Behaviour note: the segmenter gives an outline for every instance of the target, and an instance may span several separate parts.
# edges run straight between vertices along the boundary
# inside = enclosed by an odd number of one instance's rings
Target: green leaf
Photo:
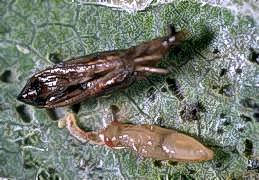
[[[0,1],[0,150],[0,177],[15,179],[78,179],[143,179],[214,179],[241,178],[254,171],[248,169],[258,168],[259,148],[259,127],[258,110],[259,106],[258,87],[259,78],[258,61],[259,46],[258,19],[256,14],[257,6],[250,2],[219,3],[196,1],[186,1],[176,0],[166,5],[159,1],[109,1],[105,2],[63,1],[17,1]],[[96,145],[82,144],[68,134],[67,130],[58,128],[56,120],[72,110],[64,107],[53,112],[23,104],[15,99],[32,74],[51,65],[58,58],[66,59],[72,56],[79,56],[101,51],[126,48],[166,34],[167,24],[174,24],[178,30],[186,29],[191,35],[178,50],[173,51],[164,59],[159,66],[168,68],[171,73],[167,76],[151,75],[147,80],[137,81],[128,89],[114,92],[110,95],[91,99],[81,104],[77,117],[82,128],[95,130],[103,128],[109,121],[109,105],[118,105],[127,122],[138,124],[156,124],[177,130],[194,137],[215,151],[215,158],[209,162],[196,163],[157,162],[151,159],[144,159],[129,150],[114,150]],[[235,8],[240,9],[250,6],[253,13],[243,10],[238,14]]]

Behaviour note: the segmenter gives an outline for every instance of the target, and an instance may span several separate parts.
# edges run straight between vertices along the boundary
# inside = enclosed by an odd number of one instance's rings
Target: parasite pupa
[[[70,113],[65,117],[66,126],[69,131],[71,135],[75,137],[82,142],[88,141],[93,144],[104,145],[114,149],[128,148],[134,151],[139,155],[144,157],[151,158],[157,160],[170,160],[177,161],[194,162],[205,161],[213,159],[214,154],[213,151],[203,145],[199,142],[193,138],[184,134],[171,129],[162,128],[158,126],[154,125],[140,125],[126,124],[114,121],[105,128],[101,130],[93,132],[86,132],[79,128],[76,121],[74,113]]]

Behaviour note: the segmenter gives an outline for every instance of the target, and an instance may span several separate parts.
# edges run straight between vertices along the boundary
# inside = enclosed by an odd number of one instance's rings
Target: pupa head
[[[29,79],[25,86],[17,97],[18,100],[28,104],[41,107],[45,105],[46,101],[47,100],[40,95],[44,94],[44,89],[45,89],[41,81],[36,77],[33,77]]]

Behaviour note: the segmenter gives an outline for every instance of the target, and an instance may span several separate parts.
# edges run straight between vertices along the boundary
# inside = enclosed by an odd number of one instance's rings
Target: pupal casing
[[[76,122],[75,116],[72,113],[67,116],[66,120],[67,128],[71,134],[82,142],[89,141],[94,144],[105,145],[114,149],[127,148],[131,149],[141,156],[150,158],[158,160],[168,160],[188,162],[194,162],[205,161],[213,159],[214,154],[213,151],[201,144],[200,142],[193,138],[184,134],[171,129],[162,128],[158,126],[152,125],[139,125],[125,124],[117,122],[113,122],[104,129],[96,132],[85,132],[79,128]]]

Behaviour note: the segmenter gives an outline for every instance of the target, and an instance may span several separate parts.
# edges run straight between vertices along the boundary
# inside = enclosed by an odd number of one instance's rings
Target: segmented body
[[[66,120],[67,128],[71,134],[77,138],[82,141],[89,141],[94,144],[105,145],[112,148],[117,149],[124,148],[128,148],[134,151],[138,154],[144,157],[147,157],[159,160],[189,161],[202,161],[209,160],[213,158],[213,152],[209,149],[193,138],[173,130],[169,129],[162,128],[154,125],[138,125],[124,124],[117,122],[113,122],[104,129],[96,132],[86,132],[80,129],[76,122],[75,117],[72,113],[67,116]]]
[[[103,52],[82,57],[71,58],[71,59],[37,73],[30,78],[20,94],[18,96],[18,100],[39,107],[52,108],[75,104],[80,102],[90,97],[97,96],[107,93],[119,88],[126,87],[132,83],[138,76],[142,76],[148,73],[168,74],[168,70],[154,67],[162,58],[162,57],[168,53],[169,49],[178,45],[184,40],[184,32],[176,32],[172,29],[171,33],[167,36],[152,40],[130,48],[128,49]]]

